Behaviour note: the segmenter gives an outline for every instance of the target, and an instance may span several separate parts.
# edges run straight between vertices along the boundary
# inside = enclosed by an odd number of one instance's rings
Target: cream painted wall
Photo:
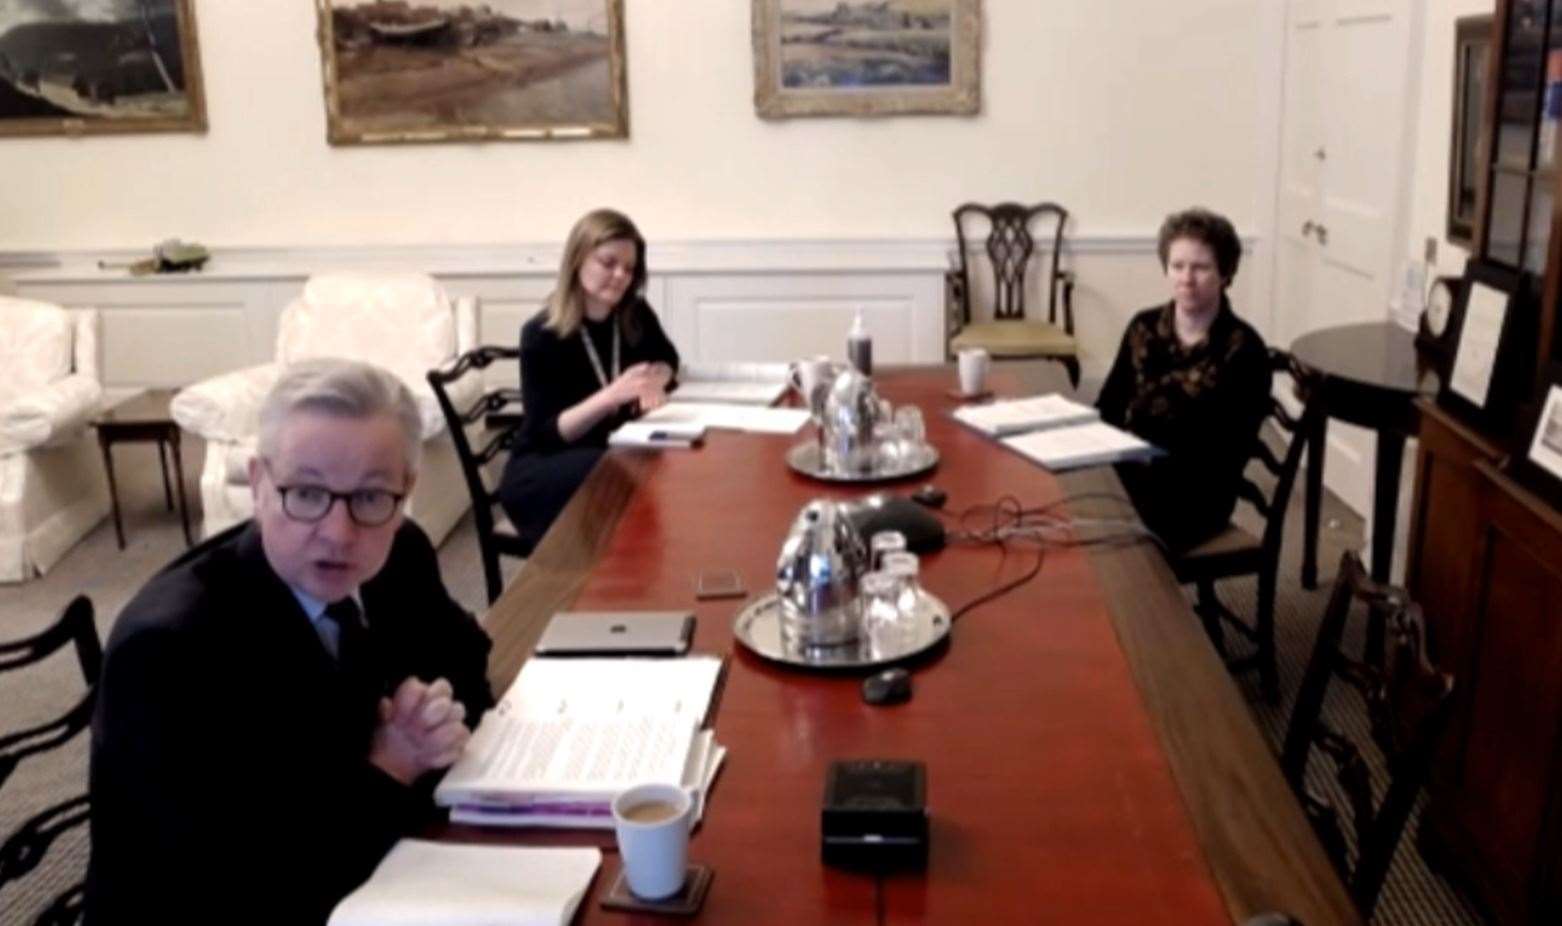
[[[943,237],[951,207],[964,200],[1056,198],[1074,211],[1080,235],[1150,234],[1167,211],[1197,202],[1228,212],[1246,234],[1264,235],[1272,211],[1276,34],[1270,0],[1090,1],[984,0],[983,112],[975,118],[759,120],[752,111],[750,4],[744,0],[630,0],[626,5],[631,136],[627,141],[469,144],[331,148],[325,142],[315,8],[306,0],[195,0],[211,122],[208,134],[0,140],[0,252],[137,247],[174,234],[216,246],[367,245],[557,241],[581,211],[603,203],[624,208],[657,240]]]
[[[1413,166],[1410,213],[1403,253],[1407,260],[1421,260],[1428,236],[1438,241],[1435,274],[1461,274],[1469,253],[1462,247],[1451,243],[1446,238],[1448,175],[1451,144],[1455,23],[1459,17],[1494,12],[1494,0],[1444,0],[1426,4],[1424,15],[1424,35],[1415,162]]]

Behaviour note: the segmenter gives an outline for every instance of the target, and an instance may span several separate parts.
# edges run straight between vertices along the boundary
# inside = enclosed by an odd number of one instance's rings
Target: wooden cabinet
[[[1501,448],[1428,402],[1423,407],[1409,576],[1412,593],[1425,609],[1437,662],[1457,677],[1456,714],[1429,785],[1431,801],[1421,829],[1424,849],[1444,870],[1469,886],[1498,924],[1562,922],[1562,883],[1557,866],[1562,854],[1562,514],[1503,474]]]

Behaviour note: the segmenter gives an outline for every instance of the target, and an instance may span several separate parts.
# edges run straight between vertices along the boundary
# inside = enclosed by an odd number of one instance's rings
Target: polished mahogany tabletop
[[[780,544],[799,508],[811,498],[851,498],[869,489],[819,483],[789,471],[782,453],[805,434],[779,437],[713,431],[699,450],[610,452],[486,618],[495,646],[490,675],[499,691],[508,685],[549,616],[556,608],[690,608],[699,616],[694,649],[730,657],[714,728],[729,752],[690,854],[716,871],[700,920],[713,923],[1032,922],[1167,924],[1225,923],[1281,908],[1311,923],[1351,923],[1356,917],[1237,693],[1156,550],[1147,543],[1106,551],[1050,549],[1035,580],[959,619],[947,646],[914,665],[915,696],[901,707],[871,707],[859,697],[860,676],[805,673],[766,663],[735,643],[731,628],[741,601],[695,601],[695,581],[702,569],[735,569],[753,596],[771,589]],[[820,861],[820,806],[827,764],[847,758],[909,758],[927,763],[932,847],[927,871],[878,878],[826,868]],[[1125,511],[1109,468],[1058,478],[948,418],[947,371],[882,374],[879,387],[893,402],[918,404],[943,460],[931,476],[955,511],[1010,496],[1030,508],[1079,494],[1078,510],[1121,517]],[[954,608],[1033,567],[1035,548],[956,544],[923,558],[922,584]],[[499,832],[449,826],[445,838],[530,843],[599,844],[610,850],[577,922],[641,922],[597,903],[619,869],[609,835]]]

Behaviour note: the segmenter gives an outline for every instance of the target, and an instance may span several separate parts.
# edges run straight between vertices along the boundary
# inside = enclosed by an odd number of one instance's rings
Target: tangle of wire
[[[1000,573],[1013,545],[1034,544],[1037,556],[1031,568],[1019,576],[995,587],[967,602],[952,612],[951,621],[1026,584],[1041,572],[1048,550],[1078,547],[1121,547],[1147,539],[1164,548],[1163,542],[1134,516],[1118,518],[1075,517],[1059,512],[1064,506],[1090,500],[1108,500],[1125,506],[1130,504],[1123,496],[1107,492],[1089,492],[1065,496],[1038,507],[1026,508],[1015,496],[1003,495],[995,503],[974,505],[958,513],[940,512],[957,526],[947,534],[949,543],[996,546],[1001,552],[998,568]]]

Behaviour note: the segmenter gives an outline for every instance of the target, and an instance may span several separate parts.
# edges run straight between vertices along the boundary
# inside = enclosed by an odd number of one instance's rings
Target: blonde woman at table
[[[501,503],[518,534],[530,548],[540,539],[605,451],[609,434],[627,420],[663,404],[679,363],[679,355],[641,294],[646,279],[645,240],[630,219],[619,212],[599,208],[578,220],[567,239],[555,287],[542,310],[522,326],[520,337],[520,381],[524,414],[499,491]]]
[[[1269,404],[1271,380],[1267,348],[1255,329],[1236,315],[1226,295],[1241,258],[1241,243],[1230,220],[1204,209],[1194,208],[1167,216],[1158,235],[1158,254],[1171,290],[1170,301],[1142,310],[1131,320],[1097,403],[1104,421],[1134,433],[1168,453],[1149,464],[1124,464],[1117,467],[1121,480],[1143,521],[1175,554],[1185,551],[1223,531],[1232,516],[1241,475]]]

